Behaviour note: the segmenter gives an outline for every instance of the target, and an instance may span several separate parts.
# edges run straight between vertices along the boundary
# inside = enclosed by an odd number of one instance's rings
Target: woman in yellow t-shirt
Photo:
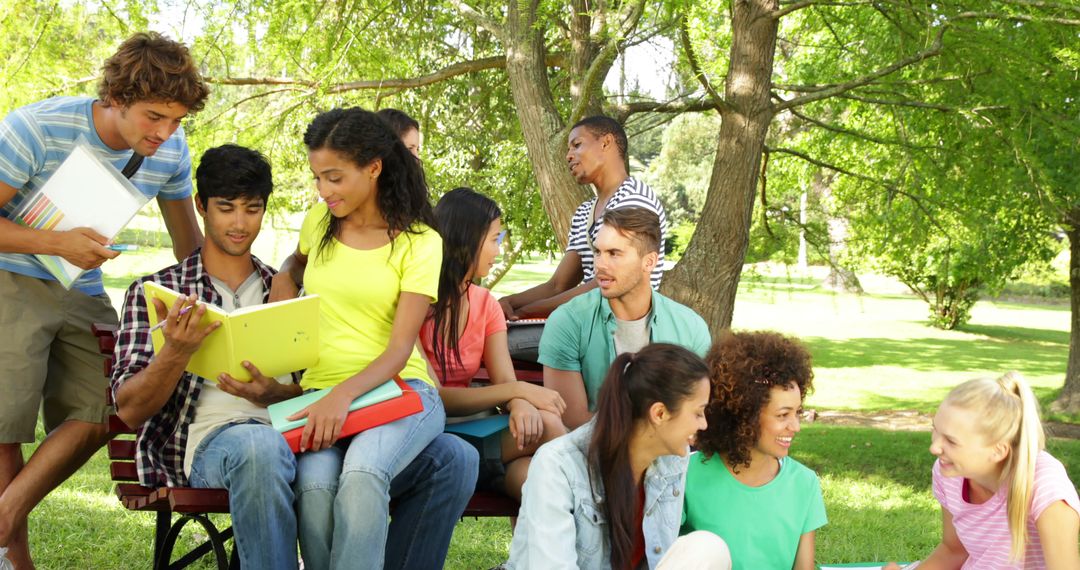
[[[318,115],[305,132],[304,141],[321,201],[309,211],[301,227],[299,246],[274,279],[271,298],[280,299],[296,296],[300,285],[321,297],[319,362],[305,372],[301,384],[305,390],[331,387],[329,394],[294,417],[308,417],[298,457],[295,488],[301,552],[307,568],[382,568],[387,544],[390,484],[442,431],[446,416],[434,381],[428,374],[426,361],[415,345],[418,332],[437,291],[442,252],[422,168],[384,121],[363,108],[335,109]],[[424,411],[338,441],[350,401],[399,374],[422,397]]]

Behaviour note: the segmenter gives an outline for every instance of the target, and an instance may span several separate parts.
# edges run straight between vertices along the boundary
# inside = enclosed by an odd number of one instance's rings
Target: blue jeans
[[[434,462],[431,457],[417,460],[442,431],[445,421],[445,413],[437,391],[427,383],[413,379],[406,382],[420,395],[424,408],[420,413],[365,431],[324,450],[300,454],[297,459],[297,477],[294,484],[301,550],[306,568],[313,570],[332,568],[383,568],[393,544],[393,563],[398,563],[400,543],[407,549],[415,544],[396,536],[388,541],[389,500],[399,477],[417,482],[409,468]],[[466,503],[455,512],[421,509],[420,515],[436,520],[425,523],[441,529],[438,519],[447,519],[450,531],[445,540],[447,546],[452,528]],[[428,548],[428,541],[440,542],[441,536],[426,536],[414,546]],[[443,503],[448,498],[440,496],[427,502]],[[471,475],[462,478],[475,478],[475,453]],[[444,451],[437,459],[442,463],[447,463]],[[427,471],[440,471],[437,467],[428,467]],[[445,558],[445,545],[440,554]],[[395,532],[402,525],[394,524]],[[416,520],[413,525],[426,524]],[[433,566],[441,567],[441,560]]]
[[[405,470],[392,480],[391,496],[395,503],[387,542],[384,568],[395,570],[429,569],[436,570],[443,567],[454,529],[475,489],[479,460],[479,455],[474,447],[456,436],[443,433],[436,437]]]
[[[235,544],[239,551],[241,567],[251,569],[257,568],[295,570],[299,567],[296,549],[297,535],[292,484],[296,471],[295,457],[279,432],[269,425],[255,422],[224,425],[210,433],[196,449],[189,479],[191,486],[201,488],[223,488],[228,490]]]

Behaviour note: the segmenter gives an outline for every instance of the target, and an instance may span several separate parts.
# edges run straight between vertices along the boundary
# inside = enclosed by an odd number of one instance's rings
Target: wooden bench
[[[122,505],[128,510],[154,512],[156,517],[153,551],[153,569],[182,569],[212,552],[219,570],[239,568],[238,554],[234,546],[231,556],[226,553],[226,544],[233,536],[233,528],[218,529],[208,515],[213,514],[229,514],[228,493],[225,489],[201,489],[182,487],[149,488],[139,484],[135,458],[136,449],[135,432],[114,414],[108,417],[109,432],[112,437],[107,446],[111,478],[116,484],[115,492]],[[487,491],[477,491],[471,498],[461,517],[512,517],[518,514],[518,503],[504,494]],[[96,324],[91,327],[102,354],[106,356],[103,373],[110,378],[114,364],[113,351],[116,340],[115,326]],[[208,538],[173,562],[173,551],[184,527],[192,523],[200,525]],[[542,368],[535,363],[514,362],[519,380],[542,384]],[[484,381],[488,379],[486,371],[481,370],[475,380]],[[109,404],[113,405],[111,389],[106,394]]]

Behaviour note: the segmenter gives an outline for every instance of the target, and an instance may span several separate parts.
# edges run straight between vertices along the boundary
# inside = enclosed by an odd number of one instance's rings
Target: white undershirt
[[[243,398],[231,395],[221,390],[214,381],[204,381],[197,401],[194,419],[188,427],[188,435],[184,458],[184,473],[189,476],[195,453],[203,439],[218,427],[226,424],[254,420],[269,424],[269,416],[265,408],[258,406]],[[259,274],[256,270],[235,291],[231,290],[226,283],[215,278],[210,278],[213,285],[222,299],[222,308],[228,312],[247,306],[262,304],[265,287]],[[279,383],[292,383],[291,375],[284,375],[276,378]]]
[[[639,351],[650,343],[650,335],[649,320],[650,314],[646,314],[643,318],[635,320],[624,320],[616,318],[616,328],[613,334],[613,338],[616,356],[625,352],[634,353]]]

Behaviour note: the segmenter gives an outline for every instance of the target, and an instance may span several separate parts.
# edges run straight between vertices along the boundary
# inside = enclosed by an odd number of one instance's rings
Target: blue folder
[[[507,428],[509,415],[494,415],[484,418],[456,423],[447,423],[444,429],[444,432],[466,437],[482,439],[497,433]]]

